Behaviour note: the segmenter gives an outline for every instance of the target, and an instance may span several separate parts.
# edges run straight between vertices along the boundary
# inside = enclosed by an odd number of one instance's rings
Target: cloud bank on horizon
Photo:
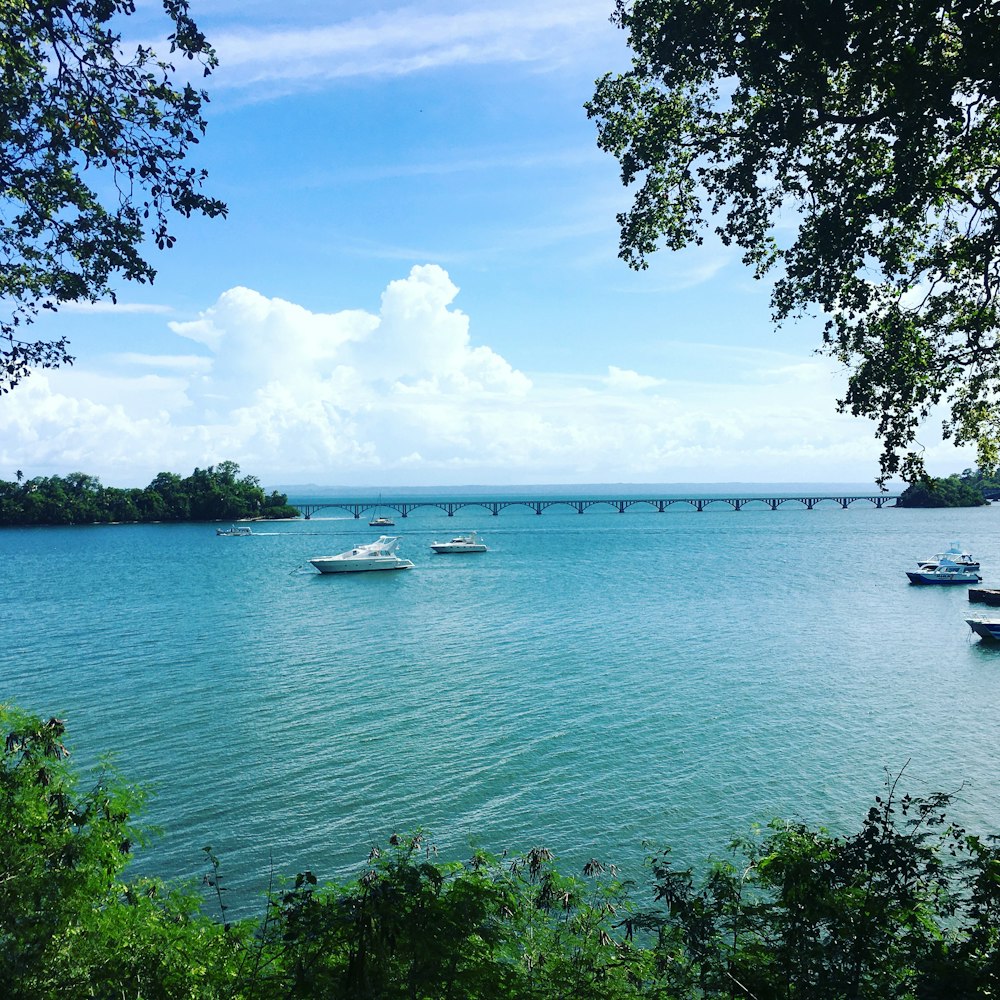
[[[830,391],[830,363],[818,358],[808,362],[754,349],[715,351],[711,345],[666,345],[665,351],[703,350],[716,379],[695,384],[607,364],[605,371],[553,374],[520,372],[488,345],[475,343],[472,319],[455,305],[459,290],[443,267],[425,263],[387,285],[377,310],[354,309],[325,314],[243,287],[232,287],[192,319],[168,322],[178,351],[154,355],[123,352],[104,373],[77,368],[35,375],[0,401],[0,467],[33,475],[81,471],[97,473],[107,485],[144,485],[159,471],[187,472],[231,457],[266,483],[398,486],[525,483],[816,480],[862,480],[876,449],[867,425],[815,408],[816,394]]]

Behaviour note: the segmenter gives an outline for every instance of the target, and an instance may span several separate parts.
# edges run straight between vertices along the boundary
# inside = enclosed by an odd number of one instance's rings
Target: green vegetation
[[[725,245],[735,245],[757,277],[775,276],[771,303],[776,322],[816,312],[824,317],[823,349],[848,367],[848,387],[839,409],[876,421],[884,479],[899,471],[909,483],[923,477],[923,460],[913,449],[918,426],[939,402],[950,408],[943,432],[958,443],[976,442],[980,466],[995,470],[1000,456],[1000,296],[1000,171],[1000,90],[996,59],[1000,12],[990,0],[926,2],[778,0],[617,0],[613,20],[626,31],[633,57],[630,71],[601,78],[586,110],[597,123],[599,146],[619,159],[624,186],[634,189],[631,210],[620,214],[620,257],[640,269],[661,243],[673,251],[699,243],[710,226]]]
[[[168,522],[297,517],[298,511],[287,504],[287,496],[274,492],[267,496],[254,476],[239,477],[239,465],[225,460],[217,466],[196,470],[187,479],[173,473],[160,472],[146,488],[121,489],[103,486],[97,478],[82,473],[25,480],[20,472],[16,483],[0,481],[0,526],[59,525],[122,522]]]
[[[988,502],[983,493],[986,482],[980,474],[967,470],[960,476],[956,474],[942,478],[928,477],[912,484],[906,488],[897,501],[897,506],[915,508],[965,507],[982,506]]]
[[[120,22],[136,11],[136,0],[5,0],[0,5],[0,105],[4,108],[0,140],[0,240],[4,252],[0,271],[0,393],[8,392],[35,367],[52,367],[71,362],[66,338],[50,341],[24,339],[24,327],[35,319],[39,308],[54,309],[64,302],[115,297],[110,282],[116,274],[129,281],[152,282],[156,272],[147,259],[150,244],[164,250],[176,242],[168,227],[174,215],[224,216],[226,205],[200,192],[206,172],[187,165],[187,153],[206,130],[202,107],[208,96],[187,82],[173,83],[175,68],[143,44],[130,53],[121,45]],[[187,0],[162,0],[169,52],[194,63],[205,76],[217,65],[216,55],[189,15]]]
[[[346,884],[321,885],[311,872],[301,873],[263,900],[260,919],[228,920],[222,866],[208,846],[204,888],[128,876],[127,862],[146,837],[136,817],[144,795],[107,762],[87,776],[73,771],[64,744],[64,724],[0,706],[0,733],[7,734],[0,762],[0,995],[11,1000],[88,1000],[99,997],[277,1000],[287,998],[511,1000],[559,998],[697,1000],[751,996],[757,1000],[870,1000],[996,996],[1000,986],[1000,851],[996,838],[971,835],[946,819],[949,796],[901,797],[892,779],[851,837],[779,820],[730,846],[732,860],[712,863],[702,877],[675,866],[667,849],[649,858],[649,887],[641,889],[594,860],[576,877],[561,873],[549,851],[538,847],[511,859],[477,851],[465,862],[445,862],[422,835],[392,836],[386,846],[373,849],[358,878]]]

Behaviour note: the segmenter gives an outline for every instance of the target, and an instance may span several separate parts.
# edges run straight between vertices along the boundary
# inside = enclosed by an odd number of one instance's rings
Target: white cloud
[[[627,391],[640,391],[665,384],[664,380],[650,376],[645,376],[631,370],[624,369],[611,365],[608,369],[608,375],[605,380],[606,385],[613,389]]]
[[[314,5],[309,7],[308,26],[276,22],[272,11],[251,22],[253,27],[212,32],[212,41],[220,56],[220,67],[213,78],[216,86],[268,86],[270,93],[342,78],[399,76],[446,67],[518,62],[554,66],[565,62],[594,39],[617,35],[608,22],[609,9],[605,0],[558,0],[545,4],[511,0],[486,6],[467,4],[405,5],[338,20],[335,10],[326,14],[325,24]]]
[[[177,372],[206,373],[211,369],[212,363],[211,359],[205,356],[197,355],[152,355],[133,352],[127,352],[112,356],[112,360],[122,365],[172,370]]]
[[[58,310],[73,313],[91,313],[128,315],[143,314],[166,314],[172,311],[170,306],[159,304],[151,304],[120,302],[113,302],[109,300],[101,300],[96,302],[83,301],[65,302],[58,305]]]
[[[378,313],[354,309],[325,314],[242,287],[231,288],[189,321],[169,323],[179,347],[192,340],[206,348],[207,355],[117,354],[118,367],[91,370],[84,366],[33,375],[13,392],[0,398],[0,479],[20,468],[30,475],[86,471],[110,484],[143,485],[164,468],[182,473],[229,457],[264,481],[418,485],[422,484],[611,481],[864,480],[875,473],[877,449],[869,424],[834,413],[837,379],[812,362],[773,352],[702,345],[701,381],[681,381],[670,375],[671,359],[650,360],[644,372],[608,363],[603,374],[522,373],[487,345],[475,343],[473,320],[454,305],[460,291],[439,265],[420,265],[385,288]]]

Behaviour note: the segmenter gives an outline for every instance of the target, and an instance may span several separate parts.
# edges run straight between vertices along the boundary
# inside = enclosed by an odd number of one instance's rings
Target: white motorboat
[[[435,553],[446,554],[473,552],[486,552],[488,547],[478,539],[477,532],[474,531],[463,535],[457,535],[447,542],[433,542],[430,546]]]
[[[350,550],[336,555],[316,557],[308,560],[319,572],[325,574],[387,570],[408,569],[414,566],[410,560],[400,558],[395,554],[399,543],[399,537],[380,536],[376,541],[358,545]]]
[[[238,526],[234,525],[229,528],[217,528],[216,531],[217,536],[230,537],[242,537],[251,536],[253,533],[249,526]]]
[[[966,619],[967,623],[975,634],[979,635],[984,640],[995,642],[1000,642],[1000,619]]]
[[[974,572],[980,570],[980,563],[970,553],[964,552],[956,541],[950,549],[945,552],[935,554],[927,559],[918,561],[918,569],[923,570],[934,569],[944,561],[949,562]]]
[[[946,560],[942,560],[936,567],[929,569],[922,569],[915,571],[907,571],[907,575],[911,583],[916,584],[944,585],[969,584],[980,582],[982,578],[974,571]]]

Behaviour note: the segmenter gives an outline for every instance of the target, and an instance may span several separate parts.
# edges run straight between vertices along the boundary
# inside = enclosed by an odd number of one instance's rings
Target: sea
[[[218,537],[214,523],[0,529],[0,701],[66,720],[74,764],[88,772],[107,758],[152,794],[144,820],[158,831],[133,861],[135,872],[198,883],[207,868],[205,845],[219,858],[233,913],[259,913],[266,889],[306,869],[327,882],[358,875],[373,845],[419,828],[442,858],[465,859],[475,846],[499,854],[546,846],[569,873],[593,857],[642,882],[644,857],[668,844],[677,864],[696,866],[725,855],[731,839],[777,817],[853,832],[888,779],[908,794],[954,793],[953,816],[976,833],[1000,832],[1000,649],[974,637],[964,619],[991,609],[969,603],[967,589],[910,586],[904,571],[956,541],[982,561],[983,587],[1000,586],[1000,509],[909,510],[825,501],[810,510],[792,501],[777,506],[653,505],[528,508],[415,508],[393,528],[414,570],[328,577],[314,572],[309,557],[334,554],[379,534],[347,510],[328,507],[307,520],[254,524],[251,537]],[[434,555],[429,543],[475,529],[490,548],[485,554]]]

